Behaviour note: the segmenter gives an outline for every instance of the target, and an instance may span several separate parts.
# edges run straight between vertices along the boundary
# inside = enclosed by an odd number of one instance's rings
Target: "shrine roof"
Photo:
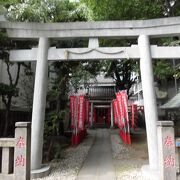
[[[171,99],[163,105],[159,107],[162,109],[176,109],[180,108],[180,93],[177,94]]]
[[[112,100],[114,98],[115,94],[115,86],[94,86],[90,87],[88,91],[88,95],[87,96],[91,99],[100,99],[98,100],[102,99],[106,99],[108,100],[108,99]]]

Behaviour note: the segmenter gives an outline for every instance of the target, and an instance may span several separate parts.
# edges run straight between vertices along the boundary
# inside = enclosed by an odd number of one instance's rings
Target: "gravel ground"
[[[115,168],[117,180],[149,180],[142,177],[141,169],[142,165],[147,164],[148,164],[148,159],[147,146],[145,138],[141,139],[136,138],[132,140],[132,145],[124,145],[120,139],[118,135],[118,131],[115,129],[111,130],[110,129],[111,137],[111,142],[113,161]],[[90,149],[93,144],[96,131],[92,129],[89,133],[89,134],[85,140],[75,148],[72,147],[65,150],[64,154],[64,158],[61,158],[59,161],[50,163],[51,167],[51,172],[49,176],[42,178],[36,179],[39,180],[75,180],[80,169]],[[142,135],[139,137],[143,137]]]
[[[64,153],[65,154],[64,158],[59,160],[59,162],[52,162],[50,163],[51,169],[51,173],[47,177],[35,179],[38,180],[75,180],[77,176],[77,174],[82,166],[83,163],[94,141],[94,137],[95,131],[91,131],[84,141],[76,147],[75,148],[73,147],[67,149]]]
[[[116,171],[117,180],[148,180],[143,177],[141,172],[141,168],[143,164],[148,164],[147,154],[147,150],[146,141],[142,140],[142,139],[131,145],[124,145],[120,139],[116,130],[111,130],[111,137],[112,153],[114,161],[114,163]]]

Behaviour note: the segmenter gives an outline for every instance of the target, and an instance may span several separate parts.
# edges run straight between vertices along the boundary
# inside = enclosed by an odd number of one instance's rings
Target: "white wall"
[[[25,75],[24,71],[24,67],[22,65],[21,67],[20,76],[18,84],[19,92],[19,96],[17,97],[13,97],[12,102],[12,108],[25,109],[29,108],[29,101],[32,101],[33,95],[33,85],[34,83],[33,78],[27,78],[29,77]],[[0,83],[4,83],[9,84],[9,76],[8,76],[6,64],[1,61],[0,62]],[[15,64],[11,66],[10,71],[14,82],[17,74],[17,65]],[[0,108],[3,109],[4,107],[4,106],[0,97]],[[33,71],[35,71],[35,63],[33,63],[32,66]]]

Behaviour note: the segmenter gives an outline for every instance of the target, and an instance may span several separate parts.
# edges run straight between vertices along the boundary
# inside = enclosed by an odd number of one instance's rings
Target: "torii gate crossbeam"
[[[142,34],[147,35],[153,37],[167,37],[178,36],[180,27],[180,21],[179,17],[174,17],[170,18],[166,18],[146,20],[116,21],[109,21],[87,22],[81,22],[59,23],[28,23],[16,22],[12,23],[6,22],[0,22],[0,28],[5,28],[7,31],[9,37],[14,38],[18,38],[33,39],[41,37],[61,39],[84,38],[94,38],[98,37],[107,38],[115,38],[124,37],[135,38]]]
[[[134,45],[130,47],[112,47],[84,48],[74,48],[58,49],[55,47],[50,47],[48,51],[48,61],[64,61],[85,60],[90,60],[113,59],[140,59],[140,56],[139,49],[138,45]],[[152,59],[179,59],[180,55],[180,47],[167,47],[169,46],[160,47],[152,44],[151,49],[151,55]],[[25,61],[35,61],[37,60],[38,48],[33,48],[30,50],[11,50],[10,53],[10,61],[18,62]]]

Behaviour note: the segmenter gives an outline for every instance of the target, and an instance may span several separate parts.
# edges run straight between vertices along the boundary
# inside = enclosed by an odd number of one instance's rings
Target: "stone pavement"
[[[76,180],[114,180],[116,179],[115,170],[113,164],[111,148],[110,137],[109,130],[107,129],[97,129],[96,132],[96,137],[94,144],[90,150],[88,155],[85,161],[81,170],[80,171]]]

